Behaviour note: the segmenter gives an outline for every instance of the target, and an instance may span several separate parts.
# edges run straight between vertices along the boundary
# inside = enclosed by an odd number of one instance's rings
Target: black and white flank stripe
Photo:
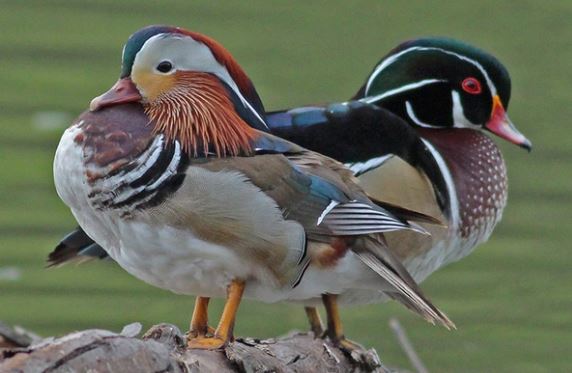
[[[134,160],[120,168],[118,172],[112,173],[96,181],[89,196],[91,204],[98,209],[121,209],[123,214],[128,214],[135,210],[155,206],[180,187],[185,177],[184,170],[188,164],[188,158],[184,153],[178,141],[168,142],[163,135],[158,135],[144,152]]]

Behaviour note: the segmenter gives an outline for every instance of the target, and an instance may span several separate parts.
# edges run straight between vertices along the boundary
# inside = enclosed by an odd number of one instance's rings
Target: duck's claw
[[[365,350],[363,346],[346,338],[342,336],[341,338],[329,338],[335,346],[336,346],[345,352],[351,355],[353,351],[363,351]]]
[[[207,325],[206,328],[196,329],[191,329],[187,334],[187,339],[190,340],[195,338],[204,337],[213,337],[215,333],[215,328],[212,327]]]

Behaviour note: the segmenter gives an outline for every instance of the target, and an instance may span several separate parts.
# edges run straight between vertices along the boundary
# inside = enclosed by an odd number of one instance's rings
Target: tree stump
[[[261,340],[250,338],[238,338],[223,350],[212,351],[190,350],[186,348],[186,338],[176,326],[168,324],[160,324],[153,327],[140,338],[141,324],[136,323],[126,326],[120,334],[109,331],[94,329],[77,332],[58,338],[48,338],[29,345],[25,345],[26,338],[14,342],[9,337],[3,336],[8,343],[0,346],[0,372],[178,372],[366,372],[389,372],[390,370],[381,363],[375,349],[355,351],[350,355],[342,351],[326,340],[314,337],[312,333],[293,332],[284,337]]]

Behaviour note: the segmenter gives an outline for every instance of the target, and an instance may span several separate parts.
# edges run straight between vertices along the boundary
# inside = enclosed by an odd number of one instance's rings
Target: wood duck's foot
[[[327,338],[335,345],[352,356],[352,352],[360,350],[364,352],[364,347],[356,343],[345,338],[338,308],[337,295],[325,294],[322,297],[328,318],[328,326],[322,338]]]
[[[360,351],[365,351],[364,347],[363,346],[344,337],[340,337],[342,338],[332,340],[332,343],[338,347],[345,352],[351,355],[353,352]]]
[[[344,337],[334,338],[327,336],[328,340],[329,340],[337,347],[350,359],[360,366],[363,367],[364,371],[377,371],[377,369],[381,363],[376,359],[376,355],[372,353],[366,349],[361,345]],[[324,336],[326,338],[327,331]]]
[[[324,330],[320,316],[320,315],[316,307],[305,307],[305,311],[310,325],[310,329],[313,333],[315,338],[323,338]]]
[[[222,349],[228,344],[228,341],[219,337],[213,336],[211,337],[201,337],[189,338],[187,341],[187,347],[190,349],[215,350]]]

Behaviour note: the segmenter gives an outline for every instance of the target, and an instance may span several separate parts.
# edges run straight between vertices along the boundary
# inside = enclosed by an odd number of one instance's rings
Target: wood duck
[[[58,195],[69,207],[82,228],[123,268],[134,276],[155,286],[183,294],[198,295],[191,323],[188,345],[192,348],[214,349],[225,345],[231,338],[237,310],[242,296],[267,302],[290,301],[314,304],[322,300],[327,310],[330,339],[351,350],[353,344],[344,338],[337,308],[338,303],[357,300],[336,296],[353,291],[381,292],[397,300],[431,322],[453,327],[452,322],[426,298],[400,262],[387,248],[383,236],[386,232],[409,230],[420,234],[426,231],[409,221],[432,222],[432,218],[397,206],[370,200],[357,183],[351,171],[336,161],[267,133],[262,104],[251,81],[226,49],[212,39],[197,33],[167,26],[150,26],[138,31],[129,38],[124,48],[120,78],[110,90],[92,101],[89,112],[83,114],[62,136],[54,161],[54,177]],[[227,297],[218,328],[211,333],[207,325],[208,298]]]
[[[375,197],[383,190],[383,199],[442,219],[449,228],[427,227],[432,237],[415,237],[406,233],[397,233],[387,236],[389,247],[401,259],[416,281],[420,282],[436,270],[467,255],[479,244],[487,240],[500,219],[507,200],[507,180],[506,167],[500,150],[484,131],[490,132],[530,151],[531,143],[513,125],[506,113],[510,97],[511,83],[508,71],[494,56],[462,42],[446,38],[424,38],[403,43],[394,49],[377,64],[353,99],[379,106],[405,119],[421,136],[437,166],[425,161],[414,169],[380,147],[377,154],[369,150],[379,126],[357,118],[351,103],[331,105],[327,107],[306,107],[267,114],[267,122],[274,133],[308,148],[333,157],[349,166],[360,178],[361,184],[370,196]],[[352,153],[337,150],[346,148],[360,148],[365,150]],[[350,125],[339,126],[340,117],[346,118]],[[419,148],[418,158],[427,157],[423,149]]]

